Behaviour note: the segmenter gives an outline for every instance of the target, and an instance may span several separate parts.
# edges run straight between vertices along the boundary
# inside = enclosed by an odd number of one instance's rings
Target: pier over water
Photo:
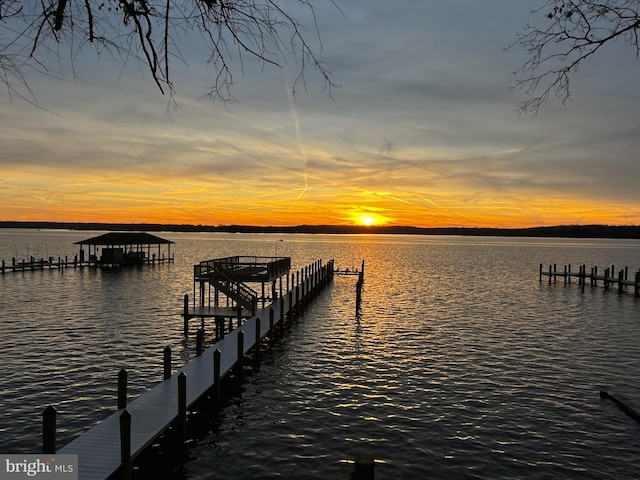
[[[541,263],[539,269],[539,280],[542,284],[543,277],[548,277],[549,284],[556,283],[560,277],[564,284],[571,283],[573,279],[577,279],[579,285],[583,291],[587,282],[592,287],[596,287],[599,283],[603,286],[605,290],[616,289],[618,293],[624,293],[627,287],[632,287],[635,297],[640,297],[640,270],[630,274],[628,266],[616,271],[615,265],[599,270],[597,266],[591,267],[588,272],[586,265],[580,265],[578,271],[572,270],[572,265],[565,265],[562,270],[558,269],[557,264],[549,265],[546,271]]]
[[[165,351],[164,380],[128,404],[126,393],[126,371],[121,371],[119,378],[118,410],[110,416],[62,448],[57,453],[78,455],[80,479],[106,479],[116,475],[123,478],[130,478],[132,461],[163,434],[169,432],[181,443],[186,442],[186,422],[188,409],[197,401],[216,402],[220,395],[222,380],[236,366],[241,363],[248,352],[259,347],[264,337],[273,335],[274,327],[281,325],[286,317],[299,313],[316,292],[333,281],[333,260],[325,263],[318,261],[291,275],[291,283],[281,295],[274,282],[282,278],[281,272],[288,271],[290,260],[276,259],[267,263],[274,266],[274,271],[241,267],[242,262],[220,262],[217,266],[226,265],[222,270],[235,268],[239,275],[257,275],[273,284],[270,302],[256,297],[254,313],[247,317],[238,317],[238,325],[220,336],[212,346],[203,351],[199,341],[197,356],[175,374],[171,376],[170,355]],[[194,282],[213,287],[234,312],[240,311],[239,303],[232,288],[228,284],[221,288],[200,263]],[[47,407],[43,420],[43,449],[45,453],[56,453],[55,435],[55,408]],[[222,283],[230,282],[230,278],[223,278]]]

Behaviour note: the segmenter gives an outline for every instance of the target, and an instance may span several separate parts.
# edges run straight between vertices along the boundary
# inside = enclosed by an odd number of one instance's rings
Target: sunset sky
[[[536,117],[518,116],[516,109],[527,97],[513,87],[513,73],[527,58],[520,47],[504,50],[528,22],[544,22],[529,12],[544,1],[482,0],[423,1],[336,0],[344,15],[325,1],[318,2],[317,16],[322,38],[322,58],[338,87],[329,96],[318,74],[308,71],[306,90],[299,87],[294,99],[290,92],[299,69],[293,62],[281,68],[265,66],[245,57],[242,66],[237,60],[232,93],[239,102],[226,105],[201,99],[212,81],[203,48],[184,44],[181,49],[188,65],[173,64],[178,106],[173,110],[142,68],[135,64],[120,66],[88,49],[75,63],[76,78],[52,56],[47,62],[54,79],[27,73],[41,109],[0,90],[0,220],[132,222],[269,225],[383,223],[392,225],[516,227],[567,224],[640,224],[640,94],[640,63],[632,46],[618,41],[582,65],[572,80],[572,103],[547,103]]]

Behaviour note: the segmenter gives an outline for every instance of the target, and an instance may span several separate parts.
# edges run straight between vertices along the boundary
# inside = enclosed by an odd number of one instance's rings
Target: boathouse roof
[[[85,245],[98,245],[103,246],[126,245],[150,245],[171,244],[175,242],[147,233],[141,232],[112,232],[77,242],[74,244]]]

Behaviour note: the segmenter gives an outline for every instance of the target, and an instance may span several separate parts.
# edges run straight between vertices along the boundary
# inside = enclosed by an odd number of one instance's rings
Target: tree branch
[[[570,85],[571,74],[576,71],[581,63],[597,53],[602,46],[618,39],[623,39],[635,47],[637,56],[640,52],[638,41],[638,30],[640,26],[639,6],[637,0],[547,0],[545,6],[531,13],[538,16],[543,14],[549,24],[544,28],[528,25],[509,48],[517,45],[525,49],[529,55],[529,59],[518,69],[514,72],[516,83],[514,87],[523,91],[531,98],[523,103],[518,110],[518,114],[529,114],[536,115],[543,104],[547,102],[552,96],[565,103],[571,98]]]

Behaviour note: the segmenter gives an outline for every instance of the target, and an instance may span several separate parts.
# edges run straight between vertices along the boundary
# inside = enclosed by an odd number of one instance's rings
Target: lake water
[[[258,369],[249,374],[209,431],[191,443],[186,462],[166,478],[347,479],[354,468],[349,461],[360,452],[376,457],[376,479],[418,478],[483,479],[507,478],[624,479],[640,478],[640,425],[598,394],[601,388],[610,388],[640,403],[640,303],[630,292],[622,295],[604,289],[538,282],[539,263],[627,267],[634,273],[640,266],[640,241],[470,237],[192,234],[160,233],[174,242],[174,264],[118,271],[87,269],[16,273],[0,275],[0,451],[4,453],[39,453],[41,446],[41,413],[48,404],[58,408],[59,447],[115,411],[118,370],[128,369],[130,397],[137,395],[162,380],[162,349],[171,345],[175,370],[195,355],[195,338],[182,336],[182,296],[192,291],[192,265],[202,260],[233,255],[291,255],[294,270],[317,260],[335,258],[337,267],[358,267],[364,258],[366,271],[361,313],[355,314],[355,277],[337,277],[264,357]],[[0,259],[75,255],[74,242],[102,232],[0,230]]]

